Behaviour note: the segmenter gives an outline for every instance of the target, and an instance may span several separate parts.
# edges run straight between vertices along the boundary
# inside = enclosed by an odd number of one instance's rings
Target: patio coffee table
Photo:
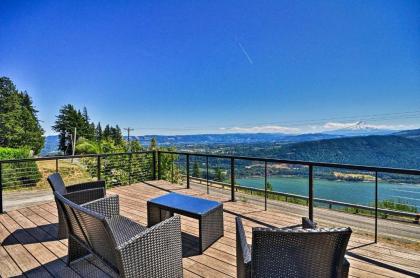
[[[219,202],[209,200],[182,194],[174,193],[169,193],[162,196],[147,201],[148,226],[150,227],[172,216],[176,213],[199,220],[199,251],[201,253],[217,240],[224,235],[223,210],[223,204]]]

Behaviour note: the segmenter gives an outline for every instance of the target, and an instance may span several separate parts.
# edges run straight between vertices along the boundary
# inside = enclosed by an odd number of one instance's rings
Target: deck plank
[[[193,237],[198,235],[198,224],[197,220],[182,216],[181,223],[183,234],[183,245],[186,252],[183,259],[184,277],[236,277],[236,248],[235,219],[237,215],[243,217],[243,222],[248,242],[251,242],[252,228],[265,225],[279,227],[293,226],[300,223],[301,214],[285,213],[277,209],[271,208],[266,212],[260,206],[242,201],[228,202],[229,197],[218,194],[207,195],[204,191],[197,188],[186,189],[180,186],[161,181],[152,181],[128,186],[116,187],[108,191],[109,194],[118,194],[120,198],[120,206],[121,214],[146,226],[147,220],[147,212],[146,203],[148,199],[159,196],[169,191],[193,195],[214,200],[224,201],[224,236],[215,243],[202,254],[197,256],[197,240]],[[54,201],[33,206],[19,209],[0,215],[0,240],[2,244],[0,248],[0,277],[6,277],[24,275],[28,277],[102,277],[112,273],[100,262],[92,258],[87,258],[69,267],[65,264],[67,253],[67,240],[56,240],[58,217]],[[412,274],[420,273],[420,255],[417,251],[387,242],[372,244],[372,240],[361,234],[353,233],[348,248],[348,257],[351,264],[350,277],[406,277]]]

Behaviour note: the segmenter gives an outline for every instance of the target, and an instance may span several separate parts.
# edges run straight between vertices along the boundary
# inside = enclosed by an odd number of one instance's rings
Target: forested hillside
[[[402,131],[395,133],[394,134],[394,135],[403,137],[411,139],[414,139],[420,141],[420,129],[415,129],[413,130],[408,130]]]
[[[323,140],[283,145],[274,155],[275,157],[288,159],[314,161],[342,163],[404,168],[420,168],[420,142],[415,140],[410,139],[397,136],[365,136],[361,137],[356,137],[332,139]]]

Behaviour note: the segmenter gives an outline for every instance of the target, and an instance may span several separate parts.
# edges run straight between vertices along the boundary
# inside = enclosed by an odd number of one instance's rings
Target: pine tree
[[[222,172],[221,168],[217,167],[215,169],[215,181],[223,182],[225,177],[224,178],[224,173]]]
[[[150,142],[149,149],[149,150],[153,151],[158,150],[158,146],[157,141],[155,137],[153,137]]]
[[[193,171],[192,176],[195,177],[200,178],[200,171],[198,162],[195,162],[193,166]]]
[[[110,138],[114,143],[116,145],[122,145],[123,143],[123,138],[121,130],[117,124],[115,128],[111,126],[110,129]]]
[[[111,129],[108,123],[105,127],[105,128],[103,132],[103,138],[106,140],[110,140],[111,138]]]
[[[103,138],[103,133],[102,128],[100,123],[99,121],[96,127],[95,134],[97,143],[98,142],[100,142]]]
[[[33,150],[36,154],[40,152],[44,144],[43,130],[40,125],[37,115],[37,111],[34,107],[32,101],[27,92],[19,92],[16,87],[10,79],[6,77],[0,77],[0,146],[16,148],[25,147]]]
[[[67,154],[72,154],[72,142],[74,134],[74,129],[76,128],[77,135],[76,139],[80,138],[84,138],[92,141],[95,137],[95,127],[91,123],[90,125],[86,107],[83,111],[83,114],[80,110],[76,110],[74,106],[70,104],[63,106],[60,110],[54,125],[53,130],[59,133],[59,149]]]

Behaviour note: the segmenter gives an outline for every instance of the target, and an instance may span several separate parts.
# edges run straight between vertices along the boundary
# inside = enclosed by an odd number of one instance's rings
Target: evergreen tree
[[[97,143],[98,142],[100,142],[103,138],[103,133],[102,128],[100,123],[99,121],[96,127],[95,134]]]
[[[138,152],[143,150],[143,149],[139,141],[137,140],[132,140],[129,142],[127,142],[127,146],[125,151],[131,150],[131,152]]]
[[[44,144],[43,130],[40,125],[37,116],[37,111],[34,107],[32,101],[27,92],[19,92],[11,80],[6,77],[0,77],[0,146],[5,147],[11,147],[15,148],[26,147],[34,151],[36,154],[40,152]]]
[[[115,145],[122,145],[123,143],[123,139],[122,132],[118,125],[117,124],[115,128],[113,127],[110,128],[110,139],[114,141]]]
[[[96,128],[94,122],[91,122],[89,126],[89,134],[91,138],[89,138],[90,140],[95,141],[96,139]]]
[[[157,141],[155,137],[153,137],[150,142],[149,149],[149,150],[154,151],[158,149],[158,146]]]
[[[200,171],[198,162],[195,162],[193,166],[193,171],[192,176],[195,177],[199,178],[200,176]]]
[[[225,178],[225,176],[221,169],[222,168],[216,167],[215,170],[215,181],[223,182]]]
[[[76,110],[74,106],[70,104],[63,106],[60,110],[54,125],[53,130],[59,133],[59,149],[67,154],[72,154],[72,142],[74,134],[74,130],[76,127],[77,138],[84,138],[92,141],[95,137],[95,128],[89,123],[89,119],[86,107],[83,111],[83,113],[78,110]]]
[[[111,129],[108,123],[105,127],[105,128],[103,132],[103,138],[106,140],[110,140],[111,138]]]

